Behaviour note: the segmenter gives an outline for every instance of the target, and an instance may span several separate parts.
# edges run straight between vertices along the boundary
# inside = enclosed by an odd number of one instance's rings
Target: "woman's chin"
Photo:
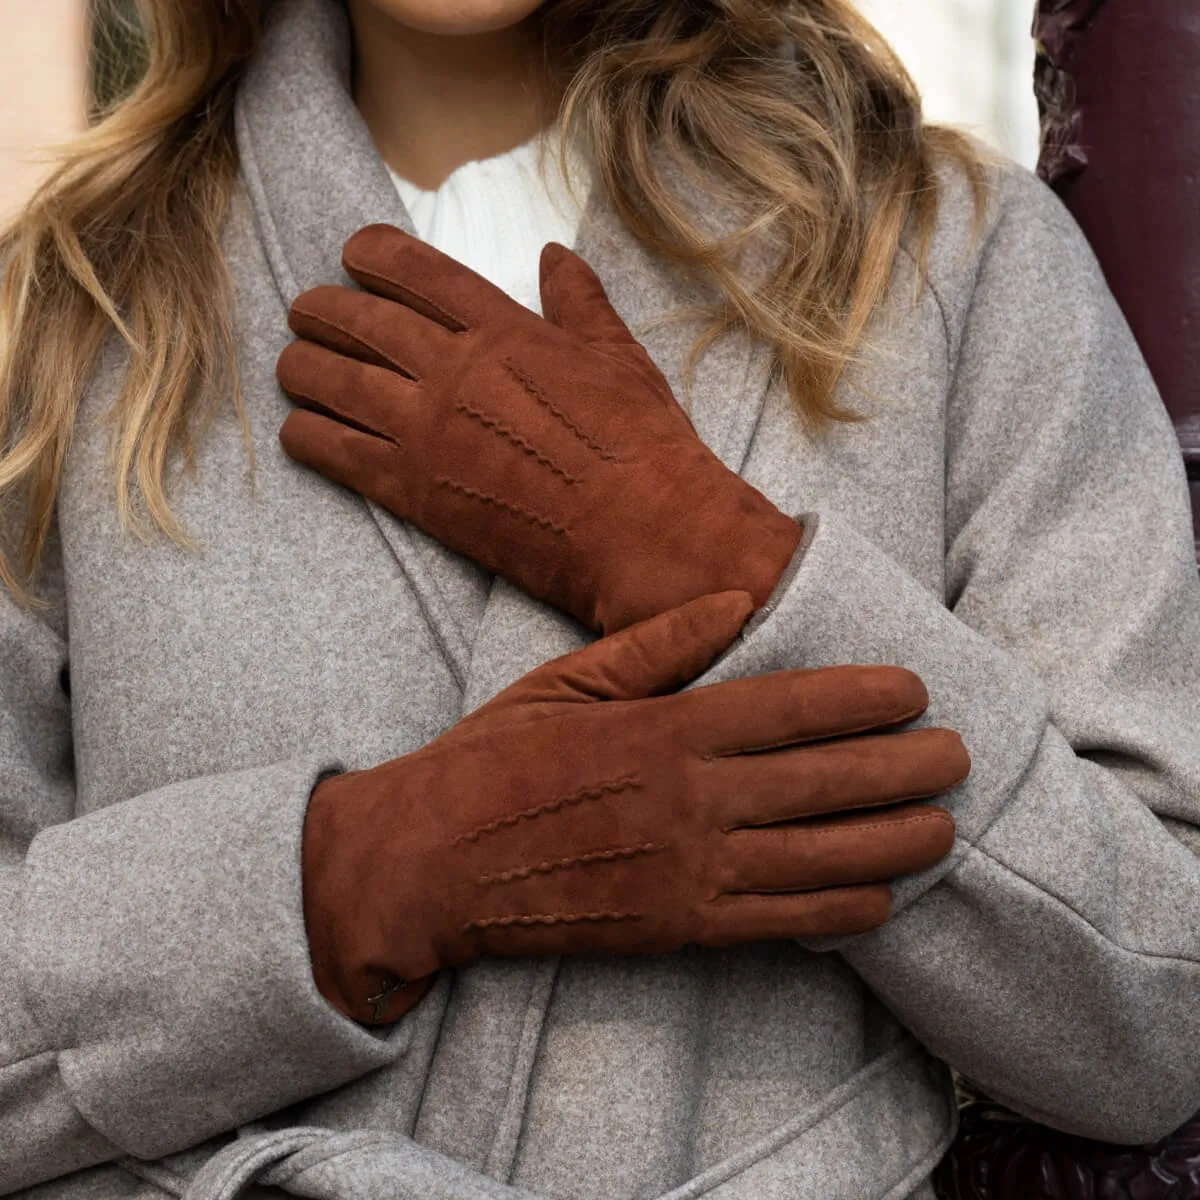
[[[372,5],[388,16],[411,29],[432,34],[466,36],[493,32],[517,25],[542,5],[542,0],[429,0],[368,0]]]

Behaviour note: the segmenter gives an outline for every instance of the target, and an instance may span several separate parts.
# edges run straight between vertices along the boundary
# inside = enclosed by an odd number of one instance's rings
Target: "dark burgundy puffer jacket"
[[[1200,562],[1200,4],[1195,0],[1042,0],[1034,29],[1040,45],[1037,86],[1043,109],[1042,175],[1059,190],[1091,241],[1176,422],[1188,469]],[[1200,1116],[1154,1147],[1116,1147],[1081,1140],[1024,1121],[987,1102],[964,1108],[959,1138],[937,1173],[937,1191],[944,1200],[1200,1200]]]
[[[1037,85],[1045,111],[1042,174],[1059,190],[1096,249],[1109,282],[1125,312],[1177,424],[1191,476],[1193,504],[1200,540],[1200,9],[1195,0],[1042,0],[1035,31],[1042,49]]]
[[[958,1139],[935,1177],[938,1194],[946,1200],[1196,1200],[1200,1195],[1200,1116],[1160,1143],[1150,1147],[1121,1147],[1086,1141],[1025,1122],[983,1103],[964,1109]]]

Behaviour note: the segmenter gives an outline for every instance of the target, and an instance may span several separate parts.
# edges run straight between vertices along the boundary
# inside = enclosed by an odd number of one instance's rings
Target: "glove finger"
[[[857,813],[835,819],[824,819],[759,830],[740,830],[727,835],[727,892],[782,892],[886,881],[929,868],[942,860],[954,845],[954,819],[945,809],[919,805],[903,805],[879,812]]]
[[[687,693],[690,731],[697,749],[705,755],[723,756],[901,725],[920,715],[928,705],[928,694],[918,675],[899,667],[853,665],[778,672],[699,688]]]
[[[518,319],[537,322],[539,318],[478,273],[427,243],[393,226],[380,224],[363,227],[346,242],[343,254],[344,269],[363,289],[406,306],[453,332],[477,329],[498,318],[511,322]]]
[[[703,906],[700,914],[702,933],[695,941],[712,946],[725,946],[768,940],[784,940],[822,936],[843,936],[863,933],[882,925],[890,915],[891,889],[887,884],[870,884],[790,894],[742,894],[721,896]]]
[[[970,759],[958,733],[945,729],[925,729],[852,738],[775,752],[713,760],[705,784],[715,796],[714,811],[723,828],[754,826],[861,808],[869,808],[937,795],[959,785],[969,774]]]
[[[418,384],[389,370],[339,354],[313,342],[300,340],[287,345],[277,364],[277,378],[284,391],[300,406],[336,418],[344,423],[402,443],[415,438],[417,421],[428,415],[424,394]]]
[[[296,299],[289,313],[289,327],[300,337],[323,345],[345,356],[386,368],[418,380],[436,373],[460,352],[461,342],[456,335],[401,304],[378,296],[344,287],[328,285],[312,289]]]
[[[290,414],[281,427],[279,437],[285,452],[296,461],[318,472],[327,478],[379,503],[401,518],[406,518],[412,507],[412,500],[404,486],[403,455],[394,443],[357,430],[321,415],[298,408]]]

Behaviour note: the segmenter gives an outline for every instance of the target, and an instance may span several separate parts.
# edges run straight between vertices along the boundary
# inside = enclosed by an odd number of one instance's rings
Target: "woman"
[[[1200,861],[1200,607],[1177,446],[1145,368],[1078,232],[1039,183],[929,129],[898,66],[840,0],[784,4],[382,0],[154,3],[151,70],[5,237],[4,355],[10,599],[3,611],[5,904],[0,1190],[29,1196],[604,1197],[921,1197],[955,1126],[948,1062],[1001,1101],[1059,1127],[1119,1141],[1151,1140],[1200,1107]],[[591,180],[583,213],[525,170],[549,107],[566,117],[565,155]],[[479,239],[468,215],[506,205],[521,219]],[[501,288],[412,234],[490,269]]]

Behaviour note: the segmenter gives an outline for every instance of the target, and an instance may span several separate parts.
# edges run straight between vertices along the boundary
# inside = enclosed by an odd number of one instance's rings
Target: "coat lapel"
[[[275,6],[259,52],[239,92],[235,125],[242,172],[274,280],[285,307],[308,288],[331,282],[350,283],[340,263],[344,241],[364,225],[384,221],[414,233],[413,224],[350,96],[350,33],[343,7],[332,0],[282,0]],[[590,635],[573,621],[532,600],[372,502],[363,501],[408,579],[464,693],[464,710],[469,712],[529,669],[585,643]],[[682,366],[700,327],[699,322],[660,324],[658,319],[680,307],[712,299],[682,277],[677,268],[653,258],[636,242],[605,197],[593,190],[575,248],[597,271],[614,306],[642,341],[678,396],[684,397]],[[750,446],[769,382],[771,354],[744,334],[729,334],[711,347],[697,365],[688,409],[699,434],[729,468],[740,471]],[[693,185],[677,179],[676,185],[699,213],[711,213],[711,199]]]
[[[350,282],[341,265],[342,247],[350,235],[365,225],[383,221],[413,232],[413,224],[355,107],[349,90],[350,42],[347,19],[341,5],[328,0],[283,0],[274,8],[260,51],[238,93],[236,131],[242,173],[277,288],[287,308],[301,292],[321,284]],[[370,501],[364,502],[419,599],[429,624],[461,686],[466,684],[472,642],[487,601],[490,577],[475,565]]]

